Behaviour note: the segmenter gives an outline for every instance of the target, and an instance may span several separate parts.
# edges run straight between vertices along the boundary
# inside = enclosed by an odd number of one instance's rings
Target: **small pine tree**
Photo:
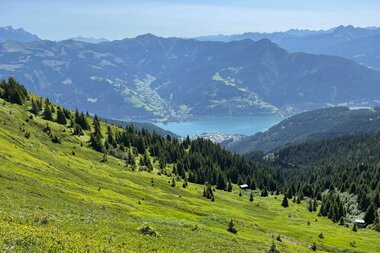
[[[377,209],[374,204],[375,203],[371,203],[367,209],[365,213],[364,219],[365,223],[369,224],[373,224],[375,222]]]
[[[73,134],[76,135],[80,136],[84,135],[83,132],[83,131],[80,125],[75,123],[74,122],[73,130]]]
[[[261,192],[261,197],[267,197],[268,195],[267,189],[265,187]]]
[[[227,231],[235,234],[237,233],[237,229],[235,227],[233,220],[231,219],[228,225]]]
[[[188,184],[187,178],[186,178],[183,183],[182,187],[185,188],[189,185]]]
[[[227,186],[227,191],[230,192],[232,192],[232,184],[230,179]]]
[[[270,248],[268,252],[271,253],[279,253],[279,250],[278,250],[274,241],[273,240]]]
[[[32,99],[32,106],[31,111],[34,115],[38,115],[38,114],[40,110],[37,102]]]
[[[289,205],[288,200],[286,196],[285,194],[281,205],[285,208],[287,208]]]
[[[311,249],[312,251],[316,251],[317,249],[316,243],[314,241],[311,247]]]
[[[251,190],[249,201],[252,202],[254,201],[252,200],[254,200],[252,191]]]
[[[51,110],[50,103],[48,99],[46,99],[45,102],[45,108],[43,114],[43,118],[46,120],[52,121],[53,119],[52,113]]]
[[[316,198],[314,198],[313,203],[312,211],[317,211],[318,203]]]
[[[173,176],[171,183],[171,187],[175,187],[176,185],[176,183],[174,178]]]
[[[67,123],[67,121],[64,113],[60,107],[58,107],[57,112],[57,123],[64,125],[68,124]]]
[[[307,208],[309,212],[312,212],[313,210],[313,204],[311,199],[310,197],[307,203]]]

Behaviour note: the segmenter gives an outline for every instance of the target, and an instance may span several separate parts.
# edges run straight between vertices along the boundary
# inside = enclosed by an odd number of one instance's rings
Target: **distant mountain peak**
[[[351,25],[347,25],[347,26],[342,25],[337,27],[336,27],[334,31],[334,33],[348,32],[352,31],[356,29],[361,29],[359,28],[355,28],[355,27]]]
[[[162,38],[158,36],[151,33],[147,33],[145,34],[139,35],[134,38],[137,39],[153,39]]]
[[[15,28],[11,26],[6,26],[4,27],[0,27],[0,43],[7,40],[12,40],[24,42],[39,40],[41,39],[36,35],[26,31],[22,28]]]

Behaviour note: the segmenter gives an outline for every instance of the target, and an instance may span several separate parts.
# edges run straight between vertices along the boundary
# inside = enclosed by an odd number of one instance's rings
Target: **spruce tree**
[[[317,211],[318,203],[316,198],[315,197],[313,201],[313,205],[312,209],[313,211]]]
[[[250,195],[249,201],[252,202],[254,201],[252,200],[254,200],[252,191],[251,190]]]
[[[37,102],[33,99],[32,100],[32,106],[31,111],[34,115],[38,115],[38,114],[40,110]]]
[[[45,102],[45,106],[43,114],[43,118],[46,120],[52,121],[53,119],[52,113],[51,110],[50,103],[48,99],[46,99]]]
[[[57,123],[64,125],[68,124],[67,123],[66,117],[65,116],[61,108],[59,107],[58,106],[57,113]]]
[[[365,213],[364,218],[365,223],[369,224],[373,224],[375,222],[377,209],[374,204],[373,202],[372,202],[367,209]]]
[[[83,131],[79,124],[77,124],[74,122],[73,121],[74,126],[73,124],[73,134],[76,135],[81,136],[83,135]]]
[[[266,188],[265,188],[261,191],[261,195],[259,196],[263,197],[267,197],[268,195],[268,193]]]
[[[183,183],[182,187],[185,188],[189,185],[188,184],[187,178],[186,178]]]
[[[98,136],[99,138],[103,138],[101,131],[100,121],[97,115],[95,115],[94,118],[93,122],[94,130],[94,135]]]
[[[231,219],[228,225],[227,231],[235,234],[237,233],[237,229],[235,227],[233,220]]]
[[[220,171],[218,175],[217,182],[217,184],[216,188],[220,190],[225,190],[226,188],[226,178],[222,172]]]
[[[286,196],[285,194],[281,205],[285,208],[287,208],[289,205],[288,200]]]
[[[227,190],[228,192],[232,192],[232,185],[231,180],[228,181]]]
[[[99,152],[103,152],[104,147],[101,139],[98,135],[96,135],[93,133],[91,133],[90,140],[90,144],[94,149],[95,150]]]

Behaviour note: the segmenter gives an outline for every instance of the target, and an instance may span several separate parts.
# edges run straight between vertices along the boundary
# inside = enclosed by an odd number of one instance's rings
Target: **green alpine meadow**
[[[264,165],[253,164],[242,157],[230,154],[211,142],[203,140],[179,140],[168,136],[164,137],[145,131],[137,131],[130,127],[122,128],[102,122],[98,118],[68,110],[26,91],[15,79],[10,78],[1,85],[0,162],[0,243],[2,252],[312,252],[379,252],[380,248],[378,243],[379,232],[369,228],[355,228],[353,221],[341,224],[319,214],[324,201],[313,199],[314,211],[308,208],[313,196],[303,197],[297,196],[297,201],[287,200],[286,186],[281,184],[276,171]],[[197,173],[201,168],[192,168],[193,164],[216,167],[203,172]],[[243,180],[250,181],[248,188],[242,189],[236,184]],[[252,180],[241,171],[245,166],[252,174]],[[220,167],[225,161],[238,168]],[[227,179],[227,175],[237,172],[238,178]],[[203,152],[199,144],[207,145],[209,152]],[[379,167],[372,173],[378,177]],[[129,146],[124,145],[122,141],[129,141]],[[225,160],[218,165],[219,158]],[[288,202],[285,207],[284,198]]]

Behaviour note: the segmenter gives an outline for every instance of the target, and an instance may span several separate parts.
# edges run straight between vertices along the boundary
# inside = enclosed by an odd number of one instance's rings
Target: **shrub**
[[[156,232],[154,228],[150,227],[148,224],[144,224],[139,230],[142,234],[147,235],[154,237],[159,237],[158,233]]]
[[[311,249],[312,251],[316,251],[317,249],[316,243],[314,241],[311,247]]]
[[[237,229],[235,228],[233,220],[231,219],[228,225],[227,231],[235,234],[237,233]]]
[[[197,231],[201,229],[198,227],[200,226],[197,225],[193,226],[191,230],[193,231]]]
[[[324,237],[323,233],[320,233],[319,236],[319,238],[324,239]]]
[[[279,253],[280,252],[277,248],[275,242],[273,241],[271,246],[268,252],[271,253]]]

